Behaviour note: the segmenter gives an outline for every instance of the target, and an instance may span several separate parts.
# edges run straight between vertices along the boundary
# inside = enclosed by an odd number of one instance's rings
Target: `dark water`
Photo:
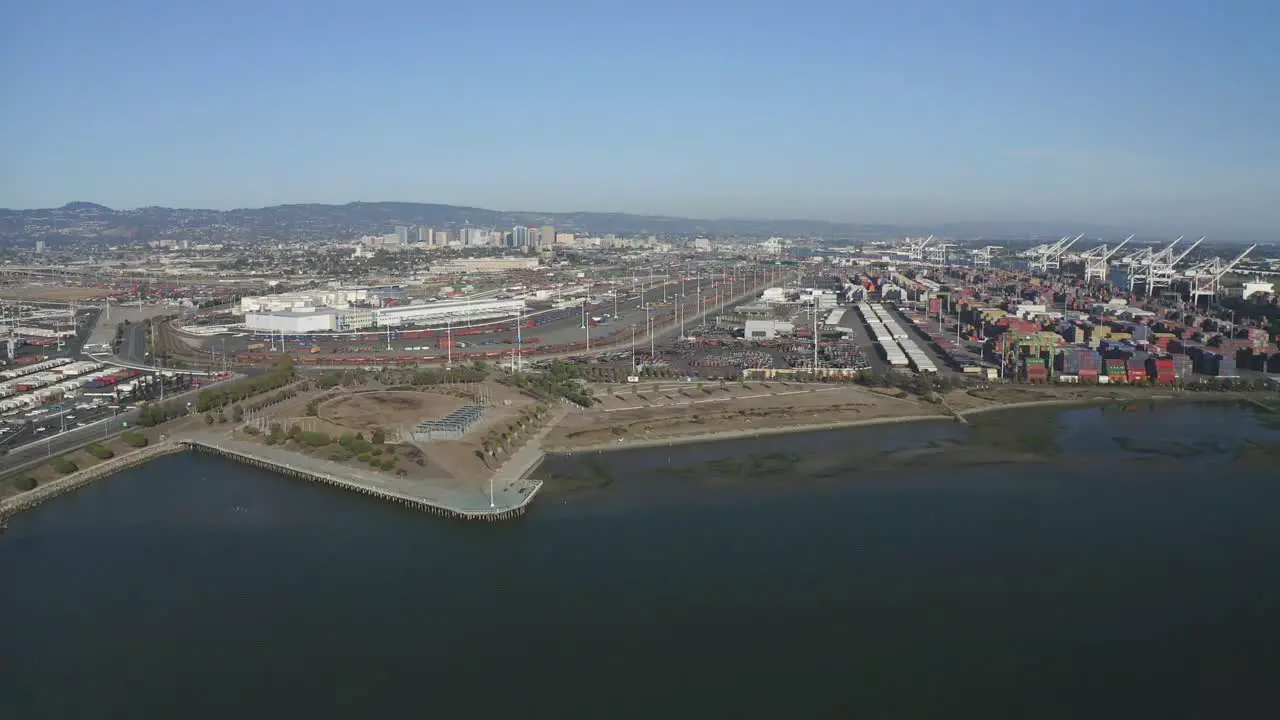
[[[1129,717],[1255,717],[1280,676],[1280,463],[1272,454],[1280,431],[1239,408],[1185,406],[991,415],[971,431],[949,425],[857,429],[802,437],[558,459],[543,467],[556,486],[525,520],[490,527],[454,524],[205,457],[172,455],[19,516],[0,540],[0,718],[451,717]]]

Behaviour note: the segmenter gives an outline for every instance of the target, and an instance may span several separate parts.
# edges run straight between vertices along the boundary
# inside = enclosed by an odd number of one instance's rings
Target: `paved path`
[[[541,485],[540,481],[529,480],[525,476],[538,466],[545,456],[542,446],[542,441],[550,431],[556,427],[570,410],[563,405],[553,410],[543,426],[518,450],[499,467],[494,474],[494,484],[498,489],[518,491],[523,488],[535,488]]]

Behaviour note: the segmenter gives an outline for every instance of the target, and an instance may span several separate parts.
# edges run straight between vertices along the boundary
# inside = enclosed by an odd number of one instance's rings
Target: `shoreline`
[[[11,517],[64,494],[81,488],[122,471],[150,461],[162,456],[186,451],[176,443],[166,441],[111,458],[86,469],[76,471],[30,490],[0,501],[0,519]]]
[[[1007,410],[1020,410],[1044,407],[1054,408],[1079,407],[1100,407],[1137,402],[1177,403],[1186,402],[1216,403],[1225,402],[1236,402],[1249,404],[1258,407],[1266,407],[1250,397],[1221,393],[1184,393],[1180,394],[1166,394],[1127,398],[1102,398],[1060,399],[1018,402],[959,411],[957,415],[967,418],[973,415],[978,415]]]
[[[1089,398],[1024,401],[958,411],[953,414],[936,414],[886,417],[789,426],[768,427],[689,434],[663,439],[641,439],[630,441],[585,445],[580,447],[544,448],[544,455],[570,456],[576,453],[594,453],[666,446],[697,444],[749,438],[861,427],[935,421],[956,422],[967,421],[969,417],[1002,411],[1025,410],[1040,408],[1101,407],[1139,402],[1179,403],[1190,402],[1214,403],[1233,402],[1245,403],[1258,407],[1266,407],[1256,400],[1242,395],[1219,393],[1183,393],[1119,398]]]
[[[1241,403],[1273,413],[1277,411],[1251,397],[1240,394],[1185,394],[1155,395],[1145,397],[1056,399],[1018,402],[959,411],[952,414],[932,414],[870,418],[832,422],[718,431],[665,438],[626,440],[622,442],[600,443],[574,448],[561,448],[527,445],[520,449],[532,456],[513,464],[510,459],[494,471],[495,479],[504,474],[509,482],[532,481],[533,487],[515,507],[507,507],[498,512],[443,506],[440,499],[410,497],[386,488],[364,488],[360,483],[312,468],[293,468],[277,460],[245,454],[237,449],[213,447],[197,438],[174,438],[127,453],[56,479],[25,492],[0,500],[0,519],[8,518],[91,483],[165,455],[187,452],[211,452],[224,455],[247,465],[274,466],[269,469],[286,476],[306,474],[308,479],[364,494],[377,495],[397,503],[433,507],[437,514],[472,520],[504,519],[522,514],[534,501],[542,484],[531,477],[549,456],[572,456],[578,453],[597,453],[716,442],[853,428],[929,422],[958,423],[971,416],[1011,410],[1026,410],[1039,408],[1104,407],[1139,402],[1180,403]],[[542,432],[549,432],[555,425],[550,423]]]
[[[954,415],[936,414],[871,418],[834,422],[721,431],[680,436],[662,439],[642,439],[617,443],[600,443],[574,448],[544,448],[544,455],[570,455],[580,452],[598,452],[693,444],[767,436],[823,431],[855,427],[900,424],[920,422],[941,422],[956,423]]]

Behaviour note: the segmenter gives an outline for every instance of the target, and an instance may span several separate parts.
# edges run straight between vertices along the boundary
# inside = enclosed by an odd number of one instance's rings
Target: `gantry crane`
[[[1148,261],[1145,279],[1146,285],[1146,297],[1153,297],[1158,289],[1167,289],[1171,286],[1176,276],[1175,267],[1206,239],[1202,237],[1175,256],[1173,245],[1157,253],[1153,253]]]
[[[1032,272],[1039,271],[1046,274],[1051,270],[1059,270],[1062,255],[1084,236],[1082,234],[1072,239],[1064,238],[1051,245],[1047,246],[1031,259],[1030,268]]]
[[[1103,284],[1108,282],[1110,259],[1122,248],[1136,236],[1131,235],[1114,247],[1104,244],[1091,249],[1081,254],[1085,267],[1085,283],[1096,281]]]
[[[988,245],[973,251],[974,261],[974,266],[982,268],[990,268],[993,251],[1002,249],[1002,246],[994,246]]]
[[[1245,257],[1257,247],[1256,243],[1250,246],[1229,262],[1224,263],[1218,258],[1214,258],[1193,270],[1191,276],[1191,300],[1193,304],[1197,304],[1200,297],[1212,299],[1220,293],[1220,282],[1223,277],[1238,265]]]
[[[943,242],[930,246],[927,250],[926,254],[929,260],[929,264],[932,264],[941,267],[947,266],[948,254],[949,249],[955,247],[955,244]]]
[[[906,238],[909,261],[923,263],[925,259],[925,249],[933,240],[934,236],[931,235],[925,238],[916,240],[911,238]]]
[[[1180,236],[1162,250],[1156,251],[1151,248],[1144,248],[1126,257],[1118,263],[1127,266],[1126,278],[1130,294],[1135,292],[1137,287],[1145,285],[1150,274],[1150,267],[1154,257],[1163,253],[1169,252],[1184,238]]]

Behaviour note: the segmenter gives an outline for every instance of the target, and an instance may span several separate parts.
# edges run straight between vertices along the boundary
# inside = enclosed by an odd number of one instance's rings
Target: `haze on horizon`
[[[856,222],[1059,221],[1144,226],[1279,228],[1280,70],[1274,45],[1280,6],[1267,3],[1131,0],[1025,3],[1008,0],[877,0],[860,3],[654,0],[634,9],[581,1],[367,2],[322,9],[300,1],[198,3],[45,1],[0,10],[0,93],[1,208],[55,207],[77,199],[122,208],[157,205],[224,209],[304,202],[398,201],[455,204],[506,210],[609,211],[702,217],[806,218]]]

